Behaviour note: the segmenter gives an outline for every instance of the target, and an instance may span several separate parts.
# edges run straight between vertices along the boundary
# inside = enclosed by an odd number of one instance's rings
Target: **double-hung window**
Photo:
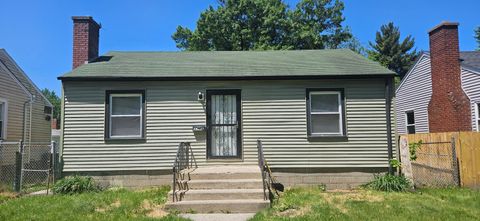
[[[416,133],[415,126],[415,120],[414,111],[407,111],[405,115],[406,119],[406,125],[407,133],[410,134],[414,134]]]
[[[144,126],[145,118],[144,114],[145,102],[145,95],[144,91],[107,91],[106,112],[106,131],[105,137],[109,139],[140,139],[144,138]]]
[[[307,132],[309,137],[337,137],[346,135],[344,112],[344,94],[343,89],[330,89],[326,90],[314,89],[307,89]]]
[[[7,112],[6,107],[6,102],[2,102],[0,99],[0,140],[1,140],[5,139],[6,133],[5,135],[6,125],[6,116]]]

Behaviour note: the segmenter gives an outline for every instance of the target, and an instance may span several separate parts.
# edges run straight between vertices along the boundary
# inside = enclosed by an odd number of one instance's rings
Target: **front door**
[[[207,90],[207,154],[208,158],[241,158],[241,90]]]

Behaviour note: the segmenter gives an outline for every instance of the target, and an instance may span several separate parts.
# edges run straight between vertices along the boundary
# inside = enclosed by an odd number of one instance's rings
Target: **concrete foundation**
[[[286,187],[299,186],[311,186],[325,184],[327,189],[327,190],[344,189],[352,189],[357,187],[370,181],[374,178],[374,174],[378,174],[387,172],[389,168],[320,168],[299,168],[297,169],[275,169],[272,171],[278,182],[283,183]]]
[[[272,169],[274,175],[278,181],[287,187],[296,186],[311,186],[325,184],[328,190],[341,189],[350,189],[355,188],[372,180],[374,175],[387,172],[389,168],[294,168],[296,169],[289,168],[287,169]],[[98,182],[103,186],[131,188],[135,189],[155,186],[172,185],[172,175],[171,170],[158,170],[154,171],[125,171],[103,172],[91,172],[63,174],[67,176],[76,174],[92,176]]]

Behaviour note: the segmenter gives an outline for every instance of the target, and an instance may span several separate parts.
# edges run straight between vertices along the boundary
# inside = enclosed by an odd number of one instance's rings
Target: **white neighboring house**
[[[46,99],[38,88],[5,50],[0,48],[0,142],[11,141],[18,141],[22,140],[26,143],[49,143],[51,139],[51,130],[52,104]]]
[[[398,134],[417,133],[442,132],[430,126],[437,125],[431,121],[439,121],[432,118],[432,113],[442,113],[442,108],[444,108],[443,113],[456,113],[456,116],[449,116],[441,117],[439,124],[449,124],[456,118],[468,123],[471,118],[471,131],[480,131],[479,123],[480,119],[479,107],[480,103],[480,51],[458,51],[458,34],[455,33],[458,23],[443,23],[430,31],[430,52],[422,52],[414,65],[406,75],[397,89],[396,94],[395,106],[396,122]],[[449,97],[448,99],[454,104],[446,103],[442,103],[439,110],[432,111],[429,107],[432,102],[433,88],[438,89],[441,96]],[[459,105],[463,105],[463,101],[455,96],[454,90],[461,86],[460,94],[462,90],[469,100],[465,102],[471,104],[463,107],[467,111],[461,111],[453,109],[453,112],[447,112],[449,108],[456,105],[455,102]],[[441,38],[432,39],[432,32],[441,30],[448,30]],[[442,130],[445,131],[465,131],[470,125],[465,126],[460,130],[458,125],[453,125],[450,130]],[[439,72],[432,74],[432,63],[438,65],[435,69]],[[436,86],[432,84],[432,78],[437,78],[435,82],[445,82]],[[436,53],[437,62],[432,62],[432,53]],[[458,59],[452,58],[445,55],[459,55]],[[460,73],[457,73],[455,66],[460,64]],[[432,46],[432,41],[436,41]],[[458,82],[458,75],[460,79]]]

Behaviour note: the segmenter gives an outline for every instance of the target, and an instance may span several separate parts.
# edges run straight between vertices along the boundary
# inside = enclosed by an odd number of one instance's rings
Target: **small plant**
[[[421,139],[420,141],[416,142],[409,143],[410,160],[413,161],[414,161],[418,158],[417,157],[416,153],[418,149],[420,149],[423,142]]]
[[[389,174],[384,174],[386,175],[375,175],[374,180],[364,185],[367,189],[378,190],[376,191],[395,192],[405,192],[411,189],[412,185],[410,181],[402,175],[398,176],[393,175]]]
[[[391,159],[390,161],[390,165],[394,168],[397,168],[395,169],[401,168],[401,164],[399,160],[395,159]]]
[[[75,175],[71,177],[67,177],[56,182],[52,189],[54,193],[59,194],[77,194],[85,192],[96,192],[101,190],[101,188],[96,184],[95,183],[92,177]]]

